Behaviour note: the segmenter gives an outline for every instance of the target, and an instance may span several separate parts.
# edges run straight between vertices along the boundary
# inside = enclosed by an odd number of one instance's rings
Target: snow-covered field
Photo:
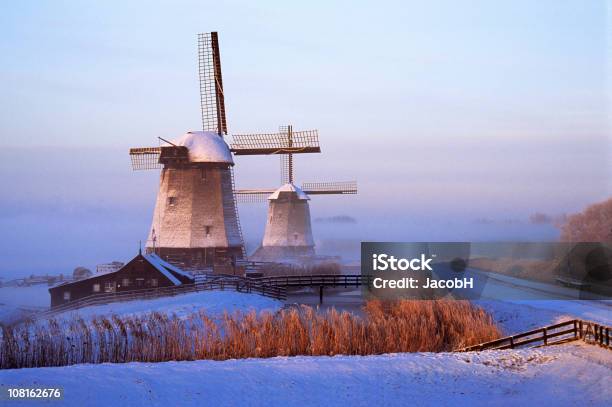
[[[422,353],[369,356],[304,357],[215,361],[82,365],[54,368],[3,370],[0,375],[3,395],[6,387],[62,387],[65,392],[64,405],[108,406],[113,405],[338,405],[346,406],[375,405],[515,405],[519,404],[564,406],[585,405],[609,405],[612,400],[612,352],[580,343],[546,348],[474,353]],[[135,315],[156,311],[181,316],[204,310],[210,315],[218,315],[224,312],[276,310],[283,306],[282,302],[257,295],[225,291],[205,291],[151,300],[141,300],[88,307],[77,311],[79,316],[89,318],[95,315]],[[612,325],[612,302],[567,300],[492,301],[482,300],[475,302],[490,312],[507,335],[572,318],[580,318]],[[13,308],[45,306],[48,296],[46,285],[24,288],[0,288],[0,301]],[[60,315],[72,318],[75,310]],[[40,405],[41,401],[33,401],[31,405]]]
[[[67,316],[78,315],[85,318],[89,318],[98,315],[112,315],[126,316],[154,312],[162,312],[170,315],[175,314],[180,317],[185,316],[203,310],[209,315],[219,315],[225,312],[231,313],[237,311],[246,312],[252,310],[259,312],[264,310],[273,311],[277,310],[282,306],[282,302],[277,300],[255,294],[240,293],[233,291],[203,291],[199,292],[147,300],[136,300],[125,302],[120,302],[82,308],[74,311],[70,311],[57,315]]]
[[[370,356],[303,357],[217,361],[83,365],[55,368],[3,370],[0,380],[2,387],[60,386],[65,390],[64,405],[79,406],[209,406],[227,405],[238,406],[258,405],[343,406],[459,406],[511,406],[518,405],[583,406],[608,406],[612,400],[612,352],[597,347],[583,344],[570,344],[539,349],[472,353],[423,353]],[[38,400],[31,405],[41,405]]]

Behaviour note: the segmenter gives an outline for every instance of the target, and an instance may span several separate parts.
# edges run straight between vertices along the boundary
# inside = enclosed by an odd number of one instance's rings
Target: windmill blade
[[[281,186],[286,184],[292,182],[292,178],[290,174],[292,173],[293,165],[292,160],[290,161],[291,154],[280,154],[280,176]]]
[[[158,169],[163,167],[159,160],[161,153],[161,147],[141,147],[139,148],[131,148],[129,153],[130,155],[133,170],[143,170]]]
[[[230,145],[231,151],[236,155],[261,155],[278,154],[301,153],[320,153],[320,149],[317,130],[307,130],[305,131],[296,131],[292,132],[291,143],[287,133],[281,132],[277,133],[233,135]]]
[[[357,194],[357,185],[356,181],[346,181],[344,182],[307,182],[303,183],[301,188],[305,193],[309,195],[326,194]]]
[[[198,34],[198,57],[202,120],[203,130],[217,133],[221,137],[227,133],[227,125],[225,111],[224,97],[219,48],[217,32]]]
[[[280,154],[280,162],[281,186],[289,183],[293,183],[293,153],[287,154]],[[293,147],[293,125],[285,125],[279,127],[279,133],[287,135],[288,147]]]
[[[236,190],[235,193],[236,200],[240,203],[253,203],[266,202],[268,197],[275,191],[272,189],[266,190],[268,189],[245,189],[243,190]]]
[[[130,154],[133,170],[145,170],[162,168],[166,164],[170,164],[175,165],[189,162],[187,147],[171,145],[173,146],[148,147],[134,148],[130,148]]]

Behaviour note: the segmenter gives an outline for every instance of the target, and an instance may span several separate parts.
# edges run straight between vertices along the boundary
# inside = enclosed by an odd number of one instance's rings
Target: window
[[[109,292],[114,292],[115,290],[115,284],[112,280],[111,282],[105,282],[104,285],[104,291],[108,293]]]
[[[206,226],[205,227],[205,235],[206,237],[210,237],[211,227],[212,229],[212,227],[208,225]]]
[[[122,286],[127,287],[129,287],[130,283],[130,279],[128,278],[123,278],[122,281]]]
[[[144,285],[144,278],[136,278],[136,286],[139,287],[143,287]]]
[[[167,200],[167,205],[173,207],[171,206],[175,206],[177,202],[177,197],[168,197]]]
[[[94,284],[93,285],[93,292],[100,292],[100,284],[98,283]]]
[[[69,301],[71,298],[71,293],[68,291],[64,291],[63,294],[63,298],[65,301]]]
[[[154,278],[150,280],[150,283],[151,287],[157,287],[158,285],[158,279]]]
[[[207,179],[207,172],[205,168],[202,168],[201,171],[201,179],[204,181],[208,180]]]

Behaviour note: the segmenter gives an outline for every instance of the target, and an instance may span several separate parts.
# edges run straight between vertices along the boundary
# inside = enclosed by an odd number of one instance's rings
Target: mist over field
[[[140,240],[145,241],[150,225],[158,183],[159,171],[132,172],[126,148],[82,148],[32,147],[6,149],[0,152],[0,168],[5,177],[6,194],[0,201],[0,253],[1,257],[0,274],[4,278],[35,273],[70,273],[78,264],[94,269],[96,264],[113,260],[126,261],[135,254]],[[535,222],[529,217],[538,210],[553,214],[580,209],[581,205],[600,199],[598,186],[590,183],[578,200],[569,190],[567,196],[557,202],[547,197],[553,185],[538,194],[526,196],[512,208],[507,200],[517,200],[516,190],[511,188],[497,200],[480,198],[490,190],[485,187],[471,196],[449,196],[447,191],[457,189],[456,183],[470,184],[472,178],[449,178],[443,185],[438,177],[427,178],[437,186],[425,188],[422,180],[401,166],[385,171],[382,165],[377,172],[368,173],[358,165],[337,167],[333,159],[319,161],[314,172],[308,164],[314,157],[297,157],[298,181],[320,179],[316,177],[298,177],[302,173],[323,173],[338,174],[334,179],[358,179],[360,194],[343,196],[313,196],[310,202],[312,220],[351,217],[355,222],[312,221],[318,253],[329,255],[341,255],[346,263],[359,260],[359,241],[413,241],[552,240],[558,237],[558,231],[551,222]],[[278,157],[265,157],[261,160],[237,157],[236,178],[239,187],[274,187],[278,182]],[[267,212],[267,203],[245,204],[238,205],[248,251],[254,251],[263,235]],[[397,185],[390,189],[384,181],[387,176],[396,178]],[[537,172],[530,177],[532,183],[538,182]],[[534,200],[533,209],[528,204],[528,200]],[[598,168],[592,168],[594,178]],[[412,185],[419,185],[421,189],[413,189]]]

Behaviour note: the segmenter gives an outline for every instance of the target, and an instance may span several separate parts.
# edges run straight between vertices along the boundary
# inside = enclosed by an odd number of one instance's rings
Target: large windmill
[[[287,140],[277,134],[262,134],[245,136],[245,145],[233,146],[231,150],[223,138],[228,134],[218,38],[217,32],[198,34],[199,87],[203,130],[189,132],[174,141],[160,139],[163,143],[157,147],[131,148],[130,154],[134,170],[161,169],[160,182],[152,223],[146,245],[146,252],[154,252],[166,260],[184,268],[199,269],[211,267],[220,272],[228,272],[233,259],[243,258],[245,254],[235,197],[232,152],[237,155],[260,155],[275,154],[279,152],[319,152],[318,140],[311,133],[304,134],[296,140],[295,147],[287,145]]]
[[[262,244],[250,258],[254,261],[292,261],[310,259],[315,255],[315,245],[312,233],[309,203],[309,195],[326,194],[357,194],[356,182],[352,181],[344,182],[315,182],[303,183],[300,189],[294,183],[293,153],[301,152],[296,146],[302,144],[301,140],[305,132],[315,134],[318,146],[318,136],[316,131],[304,132],[294,132],[292,126],[280,126],[278,138],[291,148],[284,150],[280,150],[274,153],[281,155],[281,186],[276,189],[259,189],[237,190],[236,194],[240,202],[262,202],[266,200],[269,202],[268,215]],[[233,138],[232,148],[241,146],[248,142],[250,136],[236,135]]]

